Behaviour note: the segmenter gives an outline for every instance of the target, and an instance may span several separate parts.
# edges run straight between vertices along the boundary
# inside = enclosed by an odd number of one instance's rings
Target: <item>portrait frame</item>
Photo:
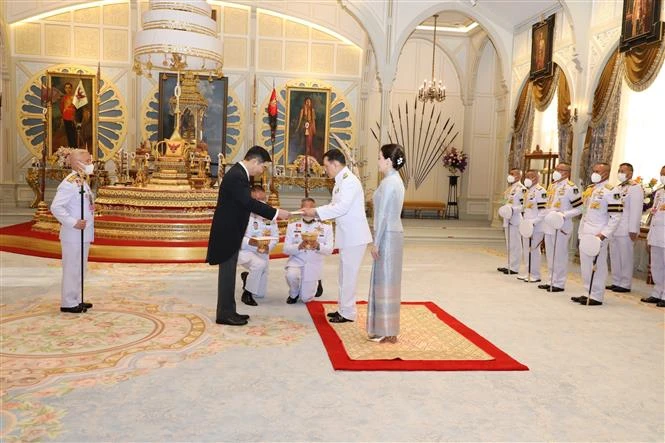
[[[212,160],[211,166],[215,170],[210,172],[215,177],[216,173],[218,153],[222,152],[225,157],[229,154],[226,142],[228,110],[228,77],[210,77],[206,75],[197,75],[198,89],[209,104],[203,122],[203,134],[202,141],[207,142],[208,153]],[[174,120],[174,115],[171,114],[169,102],[173,96],[177,78],[176,73],[159,73],[158,107],[158,141],[172,136]],[[182,120],[185,116],[181,114],[181,126]]]
[[[623,0],[623,7],[621,33],[619,47],[619,52],[625,52],[641,45],[661,40],[663,33],[663,24],[661,20],[661,0]],[[639,11],[635,11],[636,7]]]
[[[98,139],[97,135],[98,121],[98,77],[94,74],[87,74],[51,71],[46,71],[47,85],[50,97],[50,106],[47,145],[48,143],[48,156],[54,155],[60,147],[88,149],[94,161],[98,158]],[[77,107],[75,103],[80,84],[84,89],[86,103]],[[66,89],[66,84],[71,85],[71,94]],[[79,102],[83,99],[79,94]]]
[[[282,158],[284,165],[293,163],[299,155],[304,155],[310,145],[309,155],[313,157],[322,165],[323,155],[327,149],[328,145],[330,118],[331,88],[321,88],[286,86],[285,146]],[[309,128],[305,117],[306,111],[305,103],[308,98],[310,99],[312,114],[315,120],[313,125],[315,130],[313,135],[308,132]],[[308,141],[307,136],[312,138]]]
[[[539,78],[551,76],[553,73],[553,63],[552,59],[554,38],[555,14],[553,14],[544,20],[534,24],[532,27],[531,66],[530,71],[530,79],[534,80]]]

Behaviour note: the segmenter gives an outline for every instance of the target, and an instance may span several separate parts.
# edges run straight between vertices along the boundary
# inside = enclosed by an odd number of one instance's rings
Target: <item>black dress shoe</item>
[[[238,326],[246,325],[249,322],[245,319],[242,319],[235,316],[227,316],[229,317],[224,317],[217,319],[216,318],[216,323],[219,324]]]
[[[299,296],[297,296],[294,298],[292,298],[289,296],[286,301],[287,304],[295,304],[299,300]]]
[[[93,306],[93,304],[91,303],[84,302],[79,305],[82,306],[86,309],[91,309]]]
[[[84,306],[80,305],[72,307],[60,307],[60,311],[64,313],[79,313],[86,312],[87,310]]]
[[[245,290],[241,296],[241,300],[244,304],[252,306],[258,306],[258,304],[254,299],[251,293],[250,292]]]
[[[249,320],[250,318],[250,316],[248,315],[235,313],[234,316],[236,318],[238,318],[244,320]]]
[[[608,285],[604,288],[607,290],[614,290],[615,287],[616,289],[616,285]]]
[[[548,292],[563,292],[564,290],[564,288],[561,288],[553,286],[550,288],[548,288]]]
[[[587,297],[585,296],[579,296],[575,297],[571,297],[571,299],[573,302],[582,303],[586,303]]]
[[[241,272],[241,279],[243,283],[243,287],[242,285],[243,290],[245,290],[246,282],[246,280],[248,276],[248,272],[244,271],[245,272]]]
[[[658,307],[665,307],[665,300],[662,300],[655,305]]]
[[[545,284],[538,285],[538,288],[541,289],[549,290],[550,286],[551,285],[546,284]]]
[[[581,305],[595,306],[599,306],[603,304],[602,302],[597,301],[593,299],[589,299],[584,302],[580,302]]]
[[[498,270],[497,271],[505,273],[509,270],[508,269],[504,267],[500,267],[496,269]]]
[[[650,296],[646,298],[641,298],[640,301],[646,303],[652,303],[656,304],[662,301],[661,300],[661,299],[651,296]]]
[[[329,321],[332,323],[338,323],[353,322],[353,320],[348,319],[342,316],[341,314],[337,313],[337,315],[335,316],[330,317]]]
[[[515,275],[519,273],[517,271],[507,270],[503,272],[505,273],[503,274],[511,275]]]
[[[620,293],[628,293],[632,291],[630,289],[617,286],[615,286],[612,290],[613,292]]]
[[[336,310],[335,312],[329,313],[328,312],[327,317],[331,318],[332,317],[338,316],[339,314]]]
[[[320,297],[323,293],[323,289],[322,284],[320,279],[318,282],[317,290],[315,294],[315,297]]]

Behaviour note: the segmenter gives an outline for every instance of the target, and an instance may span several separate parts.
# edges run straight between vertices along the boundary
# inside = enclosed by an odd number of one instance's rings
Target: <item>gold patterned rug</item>
[[[52,400],[82,389],[111,386],[158,370],[223,352],[232,347],[273,347],[297,342],[309,332],[310,326],[280,317],[254,317],[251,326],[244,328],[227,327],[214,324],[215,310],[191,304],[176,298],[151,295],[162,289],[162,284],[154,282],[116,279],[105,291],[102,302],[95,301],[94,308],[83,314],[60,314],[57,296],[45,296],[25,302],[3,303],[0,309],[0,442],[29,441],[55,439],[64,431],[62,422],[67,410],[48,405]],[[91,265],[99,274],[115,274],[115,265]],[[121,295],[139,293],[140,297]]]
[[[364,301],[357,305],[358,314],[355,322],[332,324],[327,319],[327,314],[337,309],[337,303],[316,301],[306,304],[331,360],[333,367],[338,370],[528,370],[528,368],[516,361],[485,339],[431,302],[402,302],[400,314],[400,332],[397,343],[378,343],[368,340],[365,328],[367,305]]]

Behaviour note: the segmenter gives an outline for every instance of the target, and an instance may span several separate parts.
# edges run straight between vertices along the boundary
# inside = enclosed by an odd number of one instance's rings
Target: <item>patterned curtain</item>
[[[608,61],[601,75],[598,85],[595,90],[592,111],[592,118],[588,127],[582,159],[581,178],[585,186],[590,180],[591,167],[598,162],[611,163],[615,145],[620,103],[621,87],[623,78],[621,74],[623,66],[618,49]]]
[[[558,105],[557,113],[558,127],[559,159],[560,162],[570,163],[572,159],[573,143],[573,125],[571,121],[571,114],[570,110],[571,100],[570,91],[565,74],[561,71],[559,76],[557,89]]]
[[[553,75],[548,77],[536,79],[532,84],[533,96],[536,110],[540,112],[544,112],[550,104],[559,83],[559,79],[561,74],[561,69],[554,63]]]
[[[532,82],[528,81],[524,86],[520,95],[515,113],[514,128],[509,156],[509,168],[524,168],[524,155],[529,148],[533,137],[533,127],[535,111],[532,89]]]
[[[648,88],[653,82],[657,76],[662,66],[665,59],[665,38],[660,42],[656,42],[638,47],[624,53],[623,60],[626,84],[633,90],[639,92]]]

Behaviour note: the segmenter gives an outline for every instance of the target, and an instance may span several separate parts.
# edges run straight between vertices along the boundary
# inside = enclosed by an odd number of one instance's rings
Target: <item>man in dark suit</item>
[[[267,163],[272,162],[269,153],[263,148],[259,146],[254,146],[248,150],[242,161],[234,165],[225,175],[220,186],[217,204],[211,227],[206,262],[212,265],[219,264],[218,289],[218,299],[216,317],[216,323],[239,326],[247,324],[249,316],[236,313],[235,289],[236,271],[238,255],[251,212],[270,220],[281,219],[288,219],[290,213],[282,209],[276,209],[258,200],[253,199],[250,194],[250,177],[262,174]]]

